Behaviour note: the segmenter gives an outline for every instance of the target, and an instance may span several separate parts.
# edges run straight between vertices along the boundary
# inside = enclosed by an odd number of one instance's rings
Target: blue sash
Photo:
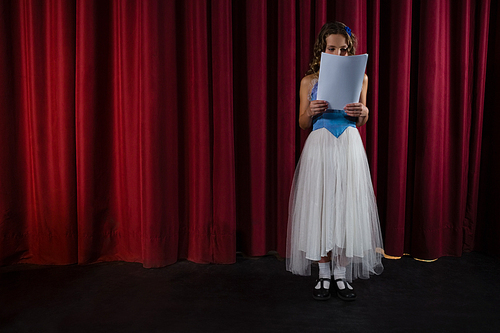
[[[326,128],[330,132],[336,137],[338,138],[348,127],[352,127],[356,128],[356,117],[351,117],[346,114],[344,110],[336,110],[328,109],[327,111],[320,115],[314,117],[312,121],[313,125],[313,131],[322,128]],[[317,82],[313,88],[311,92],[311,101],[316,100],[317,92]]]

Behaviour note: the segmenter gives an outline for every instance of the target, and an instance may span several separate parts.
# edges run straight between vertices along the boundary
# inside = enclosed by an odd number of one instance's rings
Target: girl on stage
[[[300,91],[300,108],[299,125],[303,130],[312,127],[312,131],[308,137],[297,165],[290,195],[287,249],[287,270],[297,275],[310,275],[312,262],[319,262],[319,276],[313,288],[313,297],[318,300],[330,299],[330,289],[334,288],[339,298],[347,301],[356,299],[356,294],[350,283],[357,278],[368,278],[372,274],[380,274],[383,270],[382,260],[383,248],[377,208],[370,175],[369,167],[363,144],[357,128],[367,123],[369,112],[366,103],[368,78],[365,74],[359,102],[348,104],[341,110],[330,110],[326,101],[316,99],[317,85],[322,52],[340,56],[355,55],[356,39],[350,28],[340,22],[331,22],[325,24],[320,31],[314,46],[313,58],[306,76],[301,80]],[[331,274],[335,280],[331,284]]]

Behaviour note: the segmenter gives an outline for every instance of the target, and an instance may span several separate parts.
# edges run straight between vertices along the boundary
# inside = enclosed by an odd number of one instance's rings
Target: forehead
[[[325,40],[327,45],[338,46],[347,46],[347,42],[345,37],[343,35],[339,34],[332,34],[328,36],[327,36]]]

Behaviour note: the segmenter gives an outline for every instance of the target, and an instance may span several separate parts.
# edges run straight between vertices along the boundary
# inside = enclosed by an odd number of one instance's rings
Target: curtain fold
[[[180,104],[177,98],[177,84],[175,79],[179,72],[176,65],[178,56],[176,52],[170,52],[161,46],[162,44],[177,45],[175,20],[176,14],[173,0],[158,2],[146,1],[141,3],[140,13],[141,17],[141,71],[140,76],[141,88],[140,109],[141,113],[140,128],[140,147],[141,225],[141,253],[145,267],[163,266],[176,262],[179,256],[179,218],[180,214],[179,203],[179,133],[173,129],[177,128],[181,115],[175,112]]]
[[[378,99],[378,114],[379,130],[377,134],[379,146],[378,153],[379,162],[377,176],[378,181],[377,196],[381,223],[385,232],[385,251],[393,255],[401,256],[404,251],[405,238],[406,204],[408,152],[408,137],[411,83],[412,41],[412,1],[395,1],[390,3],[385,1],[380,4],[380,12],[385,14],[385,18],[380,21],[380,31],[390,34],[391,38],[381,38],[379,43],[380,53],[380,82],[385,83],[379,91],[381,95]],[[389,52],[383,51],[397,49],[397,52]]]
[[[234,50],[234,85],[241,88],[234,92],[234,119],[236,154],[236,193],[245,195],[236,195],[236,208],[238,245],[245,253],[253,255],[265,255],[269,249],[266,245],[268,237],[273,231],[273,224],[268,223],[274,214],[274,191],[276,174],[271,166],[276,152],[275,131],[276,100],[275,96],[276,64],[270,55],[276,52],[275,41],[277,25],[271,25],[269,21],[276,19],[276,10],[272,10],[276,3],[263,0],[233,2],[233,27],[235,32],[233,36]]]
[[[213,262],[218,263],[235,262],[236,242],[236,222],[235,153],[233,119],[233,56],[232,9],[232,4],[229,0],[213,2],[211,6],[211,20],[212,28],[211,32],[212,48],[211,69],[213,90],[211,95],[213,108],[213,139],[212,143],[213,151],[213,216],[212,245]]]
[[[471,101],[473,77],[473,68],[470,64],[474,57],[474,52],[485,53],[486,49],[475,48],[474,35],[472,28],[475,24],[475,1],[462,1],[458,3],[444,2],[422,1],[420,7],[418,70],[417,97],[415,113],[414,147],[413,194],[410,243],[406,243],[406,251],[422,258],[430,259],[445,255],[456,255],[462,253],[463,237],[463,222],[466,208],[467,180],[469,165],[469,146],[471,127],[471,115],[479,112],[473,108]],[[440,47],[427,48],[430,34]],[[461,43],[452,43],[458,39]]]
[[[500,175],[498,171],[500,167],[500,157],[498,153],[498,142],[500,142],[500,132],[496,127],[500,120],[497,103],[498,87],[498,78],[500,74],[500,22],[497,18],[500,14],[500,5],[496,0],[485,4],[479,3],[482,9],[481,13],[487,13],[480,17],[484,22],[477,34],[482,42],[488,42],[487,55],[479,54],[477,58],[486,61],[486,71],[478,71],[485,76],[478,76],[477,85],[478,89],[475,99],[477,107],[483,106],[483,122],[478,121],[477,133],[479,144],[472,148],[477,149],[478,145],[481,149],[475,153],[480,156],[480,166],[476,166],[474,179],[479,178],[479,194],[476,198],[472,198],[471,203],[476,203],[472,200],[477,199],[477,220],[468,221],[469,230],[474,231],[469,239],[469,244],[475,248],[500,257],[500,224],[496,210],[497,204],[500,200],[500,193],[498,189],[500,185]],[[481,89],[484,88],[484,105],[482,101]],[[489,27],[485,24],[489,16]],[[475,207],[471,205],[471,213]],[[469,219],[475,216],[469,214]],[[470,243],[472,238],[474,243]]]
[[[76,243],[77,232],[76,207],[74,109],[74,16],[75,10],[74,3],[54,0],[45,2],[17,1],[2,3],[2,50],[1,105],[2,140],[1,169],[0,230],[2,249],[0,260],[7,263],[21,259],[51,264],[56,263],[68,264],[75,261],[77,252]]]
[[[366,148],[379,207],[386,254],[398,257],[405,253],[427,260],[477,249],[499,254],[500,229],[492,209],[498,194],[495,120],[499,41],[498,4],[485,0],[436,1],[322,0],[286,1],[244,0],[163,1],[27,0],[0,2],[0,196],[0,263],[65,264],[117,260],[141,262],[146,267],[160,267],[185,259],[201,263],[234,263],[237,250],[256,257],[274,250],[284,256],[288,213],[288,197],[296,162],[308,132],[298,129],[298,89],[309,63],[317,32],[328,19],[346,22],[359,39],[357,53],[368,53],[370,121],[360,129]]]
[[[174,2],[121,2],[83,1],[78,3],[81,18],[77,36],[81,41],[77,50],[77,66],[96,70],[76,80],[80,89],[77,99],[77,117],[85,127],[78,132],[80,165],[79,196],[81,262],[100,260],[128,260],[144,262],[146,266],[160,266],[176,261],[179,256],[197,262],[231,262],[235,260],[234,211],[234,167],[231,112],[231,47],[230,2],[217,2],[212,9],[209,2],[198,1],[181,4]],[[101,44],[95,35],[105,33],[111,38]],[[89,133],[109,124],[113,126],[91,136]],[[100,247],[97,258],[84,252]],[[103,85],[101,91],[91,84],[96,81]],[[108,136],[89,142],[94,135]],[[88,184],[94,184],[93,190],[86,188]],[[98,155],[101,161],[92,161]]]

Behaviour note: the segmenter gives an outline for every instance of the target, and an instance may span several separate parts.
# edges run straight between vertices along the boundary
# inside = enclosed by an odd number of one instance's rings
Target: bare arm
[[[357,127],[363,126],[368,121],[369,115],[369,110],[366,106],[366,100],[368,84],[368,76],[365,74],[363,81],[361,94],[360,99],[358,103],[351,103],[347,105],[344,109],[347,115],[359,118],[356,122]]]
[[[300,90],[299,95],[300,99],[299,114],[299,125],[302,129],[306,129],[311,127],[313,117],[326,111],[328,104],[326,101],[317,100],[315,101],[309,101],[309,97],[312,87],[311,82],[314,77],[313,75],[308,75],[301,80]]]

